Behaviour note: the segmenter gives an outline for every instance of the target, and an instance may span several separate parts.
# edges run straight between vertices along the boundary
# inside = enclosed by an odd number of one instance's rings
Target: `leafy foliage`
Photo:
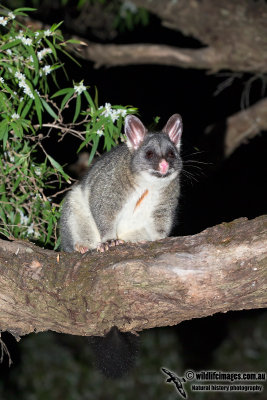
[[[52,157],[44,144],[44,140],[52,137],[58,141],[62,141],[66,135],[73,135],[82,142],[77,150],[91,147],[88,165],[96,154],[100,141],[104,142],[104,149],[108,151],[122,139],[121,131],[123,120],[127,113],[135,112],[135,108],[116,106],[112,106],[108,103],[98,108],[97,97],[93,100],[83,81],[67,88],[62,88],[50,96],[50,86],[57,84],[56,71],[64,67],[59,58],[59,53],[67,54],[65,48],[67,44],[59,30],[60,23],[53,25],[50,29],[33,31],[29,28],[22,25],[17,18],[32,8],[21,8],[11,11],[2,7],[0,11],[0,43],[0,111],[1,115],[0,130],[0,233],[10,238],[28,238],[41,244],[57,248],[59,244],[56,227],[60,212],[60,206],[56,200],[68,187],[72,180],[59,162]],[[74,114],[69,113],[73,108]]]

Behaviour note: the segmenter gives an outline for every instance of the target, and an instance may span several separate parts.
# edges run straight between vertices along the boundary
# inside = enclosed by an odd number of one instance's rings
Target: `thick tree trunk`
[[[267,307],[267,215],[249,221],[244,218],[209,228],[202,232],[192,236],[173,238],[142,244],[126,244],[102,254],[92,252],[84,255],[76,254],[58,253],[42,249],[30,243],[20,241],[16,242],[0,241],[0,331],[8,331],[17,337],[33,332],[50,330],[78,335],[104,335],[114,324],[124,331],[137,331],[158,326],[174,325],[184,320],[211,315],[218,312]]]

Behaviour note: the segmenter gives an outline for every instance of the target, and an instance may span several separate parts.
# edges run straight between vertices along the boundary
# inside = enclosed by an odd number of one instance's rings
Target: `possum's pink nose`
[[[162,159],[159,164],[159,170],[162,174],[166,174],[169,168],[169,166],[168,162],[164,159]]]

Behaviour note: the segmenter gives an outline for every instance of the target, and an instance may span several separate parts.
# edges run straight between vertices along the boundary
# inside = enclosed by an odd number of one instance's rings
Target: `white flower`
[[[26,78],[25,75],[18,71],[16,71],[15,76],[19,81],[21,81],[25,82]]]
[[[119,109],[118,111],[119,113],[123,118],[126,117],[127,113],[127,110],[125,109]]]
[[[127,0],[123,2],[120,8],[120,16],[124,18],[126,18],[127,14],[127,10],[128,11],[131,13],[136,14],[138,10],[135,4],[128,0]]]
[[[0,25],[5,26],[7,23],[7,19],[3,18],[5,17],[0,17]]]
[[[34,229],[33,228],[34,224],[32,222],[31,224],[28,228],[27,231],[27,235],[32,235],[30,234],[34,233]]]
[[[112,112],[110,116],[111,116],[112,122],[115,122],[119,117],[119,115],[118,110],[112,110]]]
[[[34,233],[34,237],[37,238],[41,236],[39,232],[35,230]]]
[[[34,97],[33,93],[32,93],[30,88],[27,84],[25,75],[18,71],[16,71],[15,76],[19,81],[18,85],[23,88],[23,92],[29,96],[30,98],[34,99]]]
[[[24,45],[32,45],[32,40],[33,39],[29,38],[22,37],[21,40]]]
[[[8,18],[11,19],[15,19],[15,14],[14,16],[13,12],[9,12],[8,14]]]
[[[36,37],[37,39],[40,34],[40,32],[35,32],[35,39]]]
[[[24,215],[23,211],[19,209],[18,211],[19,211],[20,216],[20,220],[21,224],[26,225],[27,225],[29,221],[29,217]]]
[[[4,83],[4,81],[3,77],[0,77],[0,82],[3,83]]]
[[[20,115],[16,113],[13,113],[11,116],[12,119],[19,119],[20,117]]]
[[[48,36],[52,36],[53,34],[53,32],[52,32],[48,29],[44,31],[44,35],[47,37]]]
[[[74,85],[75,92],[79,95],[84,91],[86,90],[86,88],[83,84],[83,81],[81,81],[78,85]]]
[[[98,129],[96,133],[98,134],[96,135],[102,136],[104,133],[102,129]]]
[[[40,71],[40,72],[41,77],[44,73],[46,75],[50,74],[50,73],[52,70],[50,65],[47,65],[43,67]]]
[[[107,116],[111,116],[112,115],[112,111],[111,104],[109,103],[105,103],[105,111],[102,112],[103,115],[107,117]]]
[[[34,61],[32,55],[30,55],[29,59],[32,64],[34,63]]]
[[[34,172],[35,170],[35,174],[38,176],[41,176],[42,172],[40,167],[35,167]]]
[[[23,36],[23,32],[24,31],[20,30],[18,36],[17,34],[16,39],[21,39],[25,36]]]
[[[32,92],[31,91],[30,87],[26,84],[25,85],[23,89],[23,92],[29,96],[30,98],[34,99],[34,96]]]
[[[104,108],[103,106],[99,107],[99,110],[102,109],[104,110],[100,114],[106,117],[111,117],[113,124],[120,116],[125,117],[127,113],[127,110],[121,109],[112,109],[112,107],[110,103],[105,103],[105,104]]]
[[[37,51],[37,56],[39,60],[40,62],[46,54],[51,53],[52,53],[52,50],[49,48],[45,48],[43,49],[38,52]]]
[[[7,48],[6,53],[11,56],[12,54],[12,52],[9,48],[8,50]]]
[[[15,161],[15,159],[11,152],[9,150],[5,155],[7,154],[9,158],[10,161],[13,162]]]

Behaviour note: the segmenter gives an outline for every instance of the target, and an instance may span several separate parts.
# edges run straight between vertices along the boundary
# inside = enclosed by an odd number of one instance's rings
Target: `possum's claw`
[[[97,251],[102,253],[109,250],[110,247],[114,247],[124,243],[124,241],[119,239],[115,239],[103,243],[99,243],[96,249]]]

